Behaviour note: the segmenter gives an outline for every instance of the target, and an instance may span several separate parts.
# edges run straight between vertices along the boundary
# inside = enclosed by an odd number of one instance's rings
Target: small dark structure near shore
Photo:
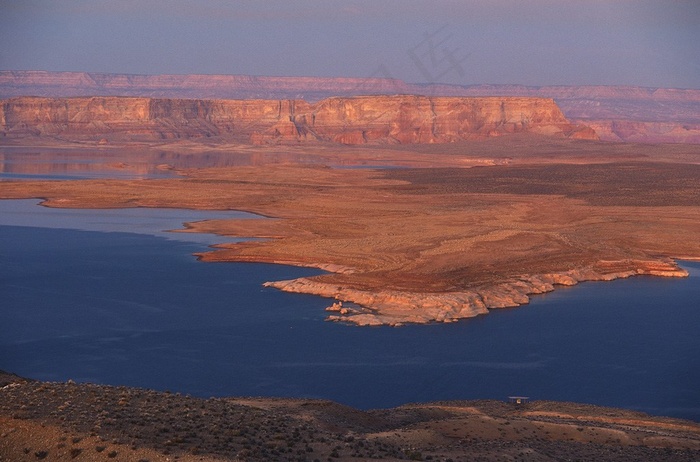
[[[508,398],[509,402],[518,405],[527,404],[529,400],[529,397],[521,396],[509,396]]]

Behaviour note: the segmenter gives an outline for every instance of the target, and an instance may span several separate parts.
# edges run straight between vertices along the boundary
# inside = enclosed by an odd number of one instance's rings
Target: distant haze
[[[228,0],[0,0],[0,70],[40,70],[148,74],[240,74],[286,76],[392,77],[415,83],[562,85],[633,85],[657,87],[700,88],[700,3],[696,0],[675,1],[657,0],[576,1],[554,0],[507,1],[440,0],[436,1],[400,0],[278,0],[256,1]]]

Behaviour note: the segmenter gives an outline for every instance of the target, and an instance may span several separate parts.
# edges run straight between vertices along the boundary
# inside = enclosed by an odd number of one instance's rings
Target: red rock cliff
[[[559,136],[594,138],[595,134],[590,128],[571,125],[552,99],[525,97],[488,97],[472,98],[450,97],[431,98],[423,96],[399,95],[338,98],[329,98],[312,105],[302,100],[200,100],[115,97],[71,98],[15,98],[3,101],[0,119],[2,135],[9,137],[46,136],[80,140],[90,139],[139,140],[210,137],[246,143],[262,143],[308,141],[328,141],[349,144],[374,143],[424,143],[447,142],[519,132],[530,132]]]

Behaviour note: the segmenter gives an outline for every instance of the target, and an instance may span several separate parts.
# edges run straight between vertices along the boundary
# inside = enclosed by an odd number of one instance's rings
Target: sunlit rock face
[[[305,126],[311,125],[311,129],[321,138],[348,144],[355,144],[376,141],[403,143],[430,143],[449,142],[479,137],[497,136],[503,134],[529,131],[539,133],[568,135],[577,130],[569,123],[552,99],[510,97],[506,98],[491,97],[477,98],[444,97],[436,98],[406,95],[341,98],[330,98],[315,104],[310,115],[304,115],[302,121]]]
[[[475,98],[400,95],[394,96],[337,97],[325,99],[313,104],[300,100],[231,100],[163,99],[123,97],[59,98],[23,97],[3,101],[0,121],[3,135],[10,137],[45,136],[81,140],[138,140],[213,138],[256,144],[320,141],[347,144],[386,143],[442,143],[522,132],[529,132],[553,136],[596,139],[595,132],[587,127],[570,124],[553,100],[533,97],[483,97]]]

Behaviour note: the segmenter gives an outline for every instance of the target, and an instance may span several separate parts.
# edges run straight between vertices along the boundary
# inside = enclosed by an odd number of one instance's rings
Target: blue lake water
[[[692,276],[684,279],[641,277],[607,283],[586,283],[533,298],[532,304],[453,324],[418,326],[367,328],[324,322],[327,300],[261,287],[262,282],[318,274],[319,270],[260,264],[200,263],[190,254],[204,250],[208,240],[175,233],[158,234],[159,230],[177,228],[181,222],[217,216],[218,212],[197,212],[170,210],[83,211],[42,209],[28,201],[0,201],[0,369],[44,380],[73,380],[154,388],[205,396],[246,395],[326,398],[361,408],[388,407],[415,401],[487,398],[503,399],[514,394],[540,399],[573,401],[635,409],[651,413],[700,420],[700,263],[683,263]],[[143,225],[160,213],[167,215],[166,219]]]

